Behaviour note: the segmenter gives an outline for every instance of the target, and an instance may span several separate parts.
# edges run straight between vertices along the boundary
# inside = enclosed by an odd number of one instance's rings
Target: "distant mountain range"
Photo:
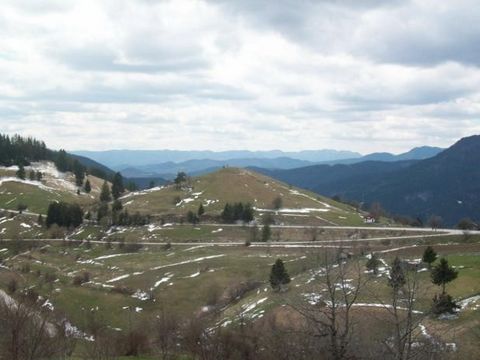
[[[391,162],[405,160],[420,160],[429,158],[434,156],[438,154],[445,149],[444,148],[425,146],[414,148],[407,152],[403,153],[397,155],[386,152],[382,152],[372,153],[364,156],[347,159],[343,159],[335,161],[331,161],[321,162],[324,164],[352,164],[367,161],[376,161]]]
[[[455,225],[461,218],[468,217],[480,220],[480,136],[472,136],[460,140],[451,147],[430,158],[418,160],[385,161],[386,156],[383,161],[366,161],[354,164],[317,165],[294,169],[280,170],[254,169],[267,175],[297,186],[309,189],[327,196],[338,195],[345,199],[368,203],[379,201],[391,213],[413,216],[426,220],[432,215],[440,215],[447,225]],[[414,153],[432,154],[430,148],[417,148]]]
[[[125,177],[136,178],[160,177],[171,180],[179,171],[184,171],[191,175],[199,175],[211,172],[226,166],[235,167],[258,167],[266,169],[289,169],[303,167],[318,164],[352,164],[370,160],[390,162],[401,160],[424,159],[438,154],[443,149],[426,146],[412,149],[408,152],[398,155],[387,153],[375,153],[363,156],[357,153],[346,151],[324,150],[295,152],[269,151],[228,151],[222,152],[200,151],[174,151],[166,150],[152,151],[118,150],[94,152],[90,151],[77,151],[76,154],[91,158],[121,172]]]
[[[90,158],[116,170],[120,170],[129,167],[133,167],[170,162],[178,163],[198,159],[204,159],[222,161],[229,161],[233,159],[264,159],[287,158],[313,162],[332,161],[361,157],[361,154],[355,152],[331,150],[326,149],[324,150],[313,150],[294,152],[284,152],[279,150],[265,151],[249,151],[245,150],[216,152],[212,151],[188,151],[166,150],[119,150],[97,151],[73,151],[72,153]]]
[[[209,159],[191,160],[177,163],[170,162],[133,167],[129,167],[121,170],[122,174],[127,177],[137,177],[160,176],[166,178],[174,178],[179,171],[184,171],[191,175],[200,175],[214,171],[224,167],[240,167],[242,168],[254,166],[270,169],[288,169],[301,167],[311,165],[311,162],[283,157],[282,158],[264,159],[259,158],[245,159],[213,160]]]

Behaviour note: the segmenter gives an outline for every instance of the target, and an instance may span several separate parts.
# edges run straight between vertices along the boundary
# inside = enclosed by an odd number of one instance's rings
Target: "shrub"
[[[450,295],[446,294],[439,294],[441,295],[436,295],[433,299],[432,312],[437,315],[445,313],[450,313],[452,314],[456,312],[454,311],[460,307],[455,303]]]
[[[133,252],[131,253],[139,252],[143,247],[143,245],[142,244],[134,243],[128,243],[124,246],[123,251],[125,252],[129,252],[127,253]]]
[[[134,294],[135,292],[136,291],[126,286],[116,285],[115,287],[111,289],[111,292],[130,296]]]
[[[49,273],[45,273],[44,276],[45,282],[49,283],[53,283],[57,278],[56,274],[52,272],[47,272]]]
[[[11,294],[15,293],[18,287],[18,285],[16,279],[12,278],[8,283],[7,286],[7,290],[9,294]]]
[[[90,273],[88,272],[84,272],[81,274],[76,275],[73,279],[73,285],[76,286],[81,286],[81,285],[90,281]]]

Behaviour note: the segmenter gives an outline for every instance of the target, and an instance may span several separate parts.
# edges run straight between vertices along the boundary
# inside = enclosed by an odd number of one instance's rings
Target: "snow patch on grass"
[[[150,291],[152,291],[154,290],[163,283],[169,282],[171,278],[172,278],[174,274],[172,273],[166,273],[163,278],[157,281],[150,289]]]
[[[130,274],[125,274],[109,280],[105,282],[110,283],[111,283],[119,281],[127,278],[130,277]]]

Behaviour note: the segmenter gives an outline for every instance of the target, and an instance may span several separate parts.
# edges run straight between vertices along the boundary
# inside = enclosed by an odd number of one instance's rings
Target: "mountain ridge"
[[[480,201],[480,161],[480,135],[475,135],[461,139],[449,148],[430,158],[409,162],[374,162],[370,163],[330,165],[318,165],[301,169],[271,171],[256,169],[268,175],[328,196],[339,196],[346,199],[370,204],[374,202],[379,202],[389,211],[395,214],[407,215],[416,217],[426,221],[433,215],[440,215],[447,225],[454,225],[461,219],[465,217],[480,218],[480,210],[476,204]],[[320,178],[322,171],[335,171],[335,166],[340,166],[346,174]],[[350,170],[368,166],[372,168],[360,173]],[[331,166],[323,168],[318,166]]]

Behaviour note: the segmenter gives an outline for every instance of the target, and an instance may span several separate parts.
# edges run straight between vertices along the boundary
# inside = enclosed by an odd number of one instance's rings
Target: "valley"
[[[349,296],[358,285],[352,319],[380,328],[389,320],[388,272],[395,257],[418,261],[427,246],[432,246],[458,269],[460,280],[449,287],[449,292],[462,306],[452,320],[441,320],[432,315],[423,317],[415,338],[426,349],[439,347],[453,356],[468,356],[475,334],[464,334],[464,329],[477,326],[480,319],[476,313],[479,292],[480,260],[480,231],[405,227],[386,217],[373,224],[364,224],[365,214],[348,205],[290,186],[249,170],[229,168],[198,177],[188,178],[183,183],[124,193],[119,199],[125,211],[149,216],[148,224],[128,226],[87,221],[75,229],[47,228],[38,222],[39,213],[46,217],[48,204],[53,201],[78,202],[87,212],[96,212],[103,180],[90,176],[86,177],[93,184],[91,194],[78,193],[73,176],[56,172],[52,163],[32,163],[31,169],[41,169],[45,173],[42,181],[19,180],[15,178],[16,167],[2,169],[0,184],[2,216],[0,220],[0,287],[5,297],[16,296],[11,287],[34,290],[49,320],[55,323],[66,321],[77,343],[70,357],[74,359],[92,351],[92,336],[96,342],[113,342],[132,335],[147,337],[146,327],[156,326],[152,319],[164,312],[175,318],[176,324],[187,331],[194,320],[201,329],[236,329],[240,323],[249,323],[252,331],[272,325],[284,327],[283,318],[288,317],[299,326],[303,322],[301,309],[319,301],[327,289],[325,268],[341,261],[347,272],[343,280],[336,273],[338,296]],[[428,270],[424,265],[415,270],[419,289],[414,310],[427,314],[435,289],[429,280]],[[256,213],[252,223],[224,223],[221,218],[225,203],[250,202]],[[279,292],[271,287],[268,280],[271,266],[278,259],[282,259],[291,278],[287,291]],[[376,254],[381,264],[377,275],[373,276],[365,268],[371,254]],[[188,223],[187,212],[196,212],[201,203],[205,210],[196,223]],[[132,347],[150,358],[141,340]],[[267,220],[272,234],[266,240],[261,237]],[[442,329],[446,321],[456,330],[445,333]],[[99,322],[107,327],[99,333],[96,329]],[[21,212],[15,211],[21,202],[27,208]],[[382,330],[371,335],[382,340]],[[280,207],[272,205],[281,197]]]

